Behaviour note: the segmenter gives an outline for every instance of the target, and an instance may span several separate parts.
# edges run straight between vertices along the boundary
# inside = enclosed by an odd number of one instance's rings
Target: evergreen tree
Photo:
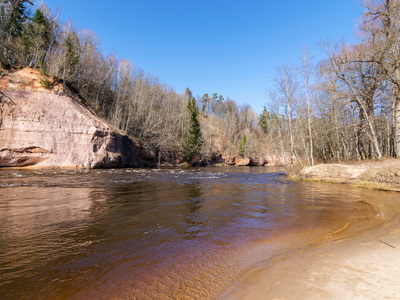
[[[271,118],[270,114],[267,110],[265,106],[263,112],[260,116],[259,121],[259,125],[261,129],[262,129],[264,133],[268,133],[269,122]]]
[[[34,37],[36,36],[40,38],[42,45],[48,45],[49,41],[49,22],[40,9],[36,9],[34,17],[33,15],[31,26],[32,26],[32,36]]]
[[[79,39],[75,31],[72,31],[72,33],[69,33],[66,38],[64,44],[63,54],[64,58],[64,63],[61,74],[64,81],[69,83],[73,82],[79,61],[80,56],[79,51],[80,44]]]
[[[189,115],[189,123],[187,131],[184,137],[185,146],[184,144],[185,152],[185,158],[188,162],[197,155],[199,155],[203,144],[200,124],[199,119],[199,110],[196,103],[195,99],[192,95],[191,91],[187,87],[186,92],[188,99],[188,103],[187,107]]]
[[[19,38],[23,33],[29,18],[28,5],[32,5],[32,0],[0,0],[0,66],[5,67],[9,67],[14,64],[18,63],[12,48],[18,47],[15,44],[15,38]]]
[[[247,138],[245,133],[243,136],[243,138],[240,142],[239,147],[239,156],[244,157],[246,152]]]
[[[43,14],[40,9],[36,9],[34,16],[32,18],[32,23],[44,25],[46,25],[46,21],[47,22],[46,18]]]
[[[27,4],[33,5],[32,0],[10,0],[6,1],[2,0],[2,6],[8,4],[10,9],[10,14],[8,22],[8,34],[11,36],[21,36],[24,30],[24,24],[29,18],[27,10]]]
[[[218,98],[218,93],[213,93],[211,99],[209,103],[209,115],[211,115],[213,113],[215,104]]]
[[[205,116],[206,110],[206,108],[209,101],[211,100],[208,94],[206,92],[203,96],[201,102],[202,100],[202,112]]]
[[[28,56],[26,64],[27,64],[31,67],[40,67],[39,64],[43,65],[44,60],[46,52],[49,47],[49,22],[40,9],[37,9],[30,23],[26,24],[25,28],[26,28],[21,36],[22,43],[25,49],[25,54]]]
[[[0,35],[3,40],[7,34],[9,30],[9,22],[10,12],[6,4],[6,1],[0,0]]]

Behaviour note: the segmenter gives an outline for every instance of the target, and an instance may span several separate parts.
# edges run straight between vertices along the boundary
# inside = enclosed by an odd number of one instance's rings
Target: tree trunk
[[[309,72],[308,67],[309,69],[309,63],[307,59],[307,55],[306,51],[303,51],[303,58],[304,78],[306,92],[307,112],[307,118],[310,143],[310,152],[311,166],[314,166],[313,141],[312,134],[311,121],[310,100],[309,79]]]
[[[400,158],[400,94],[398,91],[396,94],[394,105],[394,114],[395,118],[394,122],[395,122],[394,126],[395,130],[395,141],[394,139],[395,154],[396,158]]]

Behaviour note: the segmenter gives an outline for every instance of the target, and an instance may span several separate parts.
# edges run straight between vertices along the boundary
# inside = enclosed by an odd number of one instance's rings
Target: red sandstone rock
[[[138,155],[139,149],[131,139],[112,130],[98,117],[78,101],[68,97],[41,91],[31,92],[15,90],[11,87],[7,90],[1,89],[7,97],[3,95],[0,100],[0,167],[20,167],[24,166],[47,167],[84,167],[82,168],[138,166],[142,163]]]
[[[281,159],[281,158],[276,155],[268,155],[264,156],[264,165],[282,165],[283,163]]]
[[[258,156],[254,156],[250,158],[250,161],[249,165],[254,166],[263,166],[265,165],[265,161],[263,157]]]
[[[224,163],[228,165],[235,165],[235,161],[236,157],[234,156],[228,156],[224,158],[222,159],[224,159]]]
[[[260,156],[256,155],[258,156],[247,157],[243,158],[242,157],[230,156],[226,156],[221,158],[221,162],[227,164],[225,165],[247,166],[282,166],[283,164],[282,158],[276,155],[270,155]],[[286,154],[285,160],[286,158],[286,164],[290,164],[290,156]],[[294,156],[294,162],[296,165],[297,161],[296,158]]]
[[[246,166],[250,164],[250,158],[248,157],[235,157],[235,165],[238,166]]]

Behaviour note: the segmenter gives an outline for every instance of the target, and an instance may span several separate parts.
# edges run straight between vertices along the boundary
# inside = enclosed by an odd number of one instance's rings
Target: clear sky
[[[71,20],[74,28],[89,29],[95,32],[99,39],[103,54],[115,52],[118,57],[130,60],[135,66],[155,75],[180,93],[188,86],[195,95],[211,94],[215,92],[236,101],[240,104],[249,103],[258,114],[265,104],[264,91],[271,86],[275,68],[285,63],[298,63],[302,48],[305,44],[316,56],[320,52],[317,46],[319,41],[336,41],[343,39],[351,42],[354,37],[355,24],[361,13],[360,0],[263,0],[141,0],[43,0],[51,9],[59,11],[61,21]]]

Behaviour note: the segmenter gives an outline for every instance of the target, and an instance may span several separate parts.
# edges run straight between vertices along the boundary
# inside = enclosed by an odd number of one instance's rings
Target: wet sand
[[[261,266],[251,272],[234,287],[223,295],[221,299],[351,299],[400,299],[400,217],[398,214],[388,222],[375,228],[353,236],[326,242],[303,249],[289,257],[277,259],[269,265]]]

